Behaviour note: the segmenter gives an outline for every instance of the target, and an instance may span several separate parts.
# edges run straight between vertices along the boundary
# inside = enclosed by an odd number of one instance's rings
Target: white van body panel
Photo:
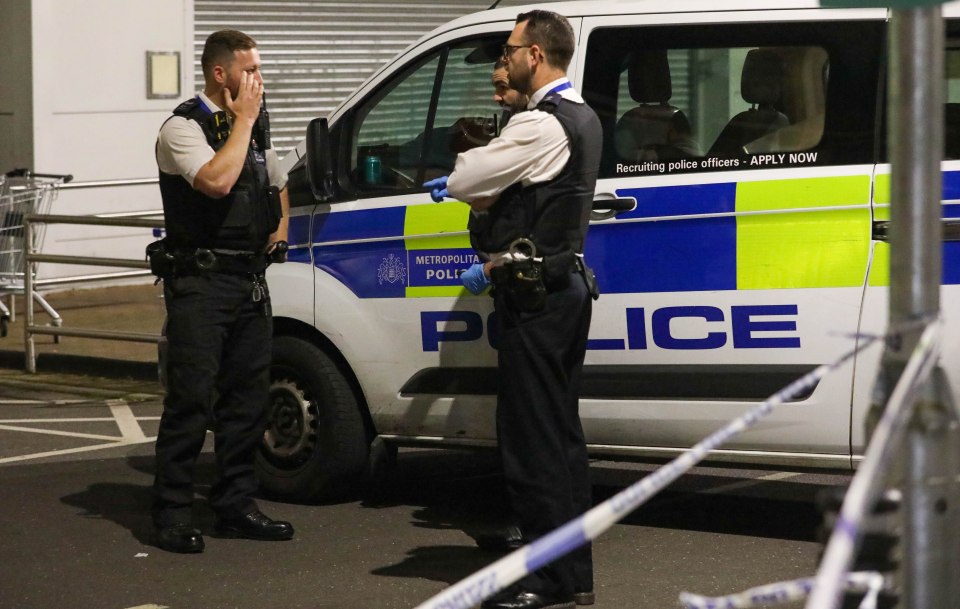
[[[620,368],[651,376],[679,372],[696,381],[698,372],[720,388],[723,374],[802,374],[853,349],[856,332],[881,333],[886,325],[886,287],[869,283],[881,247],[870,235],[876,211],[874,174],[889,174],[889,166],[867,162],[818,163],[816,155],[789,163],[755,154],[737,170],[637,172],[600,176],[596,198],[636,197],[640,204],[634,212],[592,221],[585,255],[602,283],[627,285],[604,292],[595,305],[585,366],[601,373]],[[336,348],[356,380],[377,435],[398,442],[492,445],[496,440],[494,417],[496,397],[492,391],[445,393],[445,382],[470,378],[464,369],[496,369],[496,353],[488,341],[492,299],[456,290],[445,294],[420,291],[411,278],[414,272],[457,273],[469,266],[465,205],[449,202],[436,204],[423,191],[364,197],[315,206],[308,234],[311,265],[271,272],[275,317],[290,317],[311,325]],[[798,466],[848,467],[863,452],[863,422],[882,350],[878,344],[824,378],[811,394],[786,404],[713,455],[721,459]],[[885,23],[887,9],[821,9],[817,1],[782,1],[774,11],[766,1],[727,1],[721,11],[713,0],[561,2],[547,7],[569,16],[579,41],[568,75],[582,94],[588,78],[588,45],[592,33],[611,28],[684,28],[758,24]],[[727,396],[601,397],[584,393],[580,414],[591,450],[608,454],[669,456],[689,446],[755,405],[770,393],[738,398],[734,387]],[[628,247],[662,233],[656,260],[686,269],[686,256],[710,257],[711,252],[695,239],[670,243],[670,230],[686,236],[689,227],[722,225],[732,234],[737,259],[727,262],[735,280],[720,289],[679,277],[682,289],[630,288],[635,282],[610,277],[610,272],[639,276],[657,271],[650,259],[627,257]],[[512,29],[516,14],[533,6],[486,10],[452,21],[419,40],[369,79],[327,117],[334,130],[407,68],[436,50],[491,33],[504,35]],[[844,260],[843,282],[817,276],[817,263],[830,267],[831,260],[810,260],[802,288],[764,268],[763,239],[756,226],[782,227],[787,213],[814,236],[819,222],[829,234],[832,218],[845,218],[850,234],[824,235],[825,253],[856,250],[859,260]],[[960,286],[951,284],[941,287],[946,336],[960,337],[960,320],[949,318],[960,300]],[[960,340],[947,340],[941,360],[954,387],[960,386]],[[302,165],[307,145],[303,142],[282,161],[287,171]],[[761,204],[767,188],[790,195],[791,205]],[[728,188],[730,207],[714,209],[699,203]],[[853,198],[825,203],[834,183],[857,193]],[[376,291],[395,281],[406,282],[407,292],[381,297]],[[462,223],[438,221],[436,232],[421,228],[432,215],[464,218]],[[960,2],[945,4],[944,15],[960,17]],[[770,249],[782,246],[783,231],[770,238]],[[946,161],[944,171],[960,172],[959,161]],[[694,202],[672,214],[673,200]],[[416,262],[432,255],[447,262]],[[390,222],[403,228],[389,232]]]

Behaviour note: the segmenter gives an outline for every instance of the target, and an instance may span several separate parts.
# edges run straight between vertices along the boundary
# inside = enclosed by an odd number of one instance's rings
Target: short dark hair
[[[575,38],[573,30],[568,20],[560,14],[550,11],[537,9],[517,15],[516,24],[526,22],[525,34],[527,43],[540,46],[550,64],[565,71],[569,65],[575,51]]]
[[[258,47],[256,43],[250,36],[242,32],[230,29],[217,31],[209,35],[205,42],[201,58],[201,66],[205,78],[210,78],[214,66],[228,64],[233,60],[233,52],[239,50],[247,50]]]

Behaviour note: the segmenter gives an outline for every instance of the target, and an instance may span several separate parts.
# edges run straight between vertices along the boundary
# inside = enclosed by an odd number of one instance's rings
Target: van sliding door
[[[796,10],[683,15],[684,23],[666,23],[663,15],[585,19],[581,35],[581,91],[600,116],[604,131],[604,150],[597,199],[634,198],[636,208],[617,212],[597,202],[585,256],[598,275],[603,296],[597,303],[586,365],[582,416],[590,443],[635,451],[669,454],[695,442],[797,378],[850,349],[858,326],[871,249],[871,183],[874,166],[879,59],[884,33],[883,11]],[[825,378],[813,391],[785,405],[720,451],[725,458],[843,466],[848,463],[853,364]]]

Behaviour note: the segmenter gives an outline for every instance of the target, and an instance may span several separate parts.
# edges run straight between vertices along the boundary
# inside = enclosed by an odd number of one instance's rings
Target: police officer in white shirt
[[[601,123],[565,76],[575,45],[573,30],[565,18],[551,11],[535,10],[520,15],[503,51],[511,87],[530,96],[528,110],[514,115],[498,137],[485,146],[459,154],[452,175],[426,183],[436,201],[447,195],[470,204],[474,211],[486,211],[488,218],[473,242],[483,262],[463,274],[464,284],[476,293],[491,282],[499,326],[497,432],[512,511],[526,542],[536,539],[586,511],[591,505],[588,458],[578,410],[580,381],[596,284],[582,257],[602,147]],[[568,608],[593,602],[592,560],[589,545],[521,579],[518,584],[482,603],[485,609],[519,609]]]
[[[211,489],[208,502],[217,515],[215,530],[219,536],[275,541],[293,538],[291,523],[269,519],[257,507],[254,457],[266,425],[272,329],[269,294],[264,273],[267,263],[282,261],[286,251],[287,212],[286,177],[278,170],[277,157],[269,142],[268,118],[262,106],[263,86],[257,42],[242,32],[223,29],[208,36],[201,60],[206,85],[199,95],[180,104],[160,130],[155,148],[165,217],[166,238],[147,247],[153,272],[163,280],[167,318],[167,392],[156,442],[156,470],[153,507],[154,543],[164,550],[180,553],[201,553],[206,545],[201,532],[193,525],[194,467],[210,426],[214,432],[218,479]]]

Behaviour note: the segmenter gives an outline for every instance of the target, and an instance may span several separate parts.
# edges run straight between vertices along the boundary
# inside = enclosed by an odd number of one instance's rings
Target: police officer
[[[268,540],[288,540],[295,534],[290,523],[272,520],[260,512],[255,501],[254,455],[264,431],[268,396],[272,325],[269,296],[263,274],[269,257],[280,263],[285,253],[287,203],[284,176],[278,171],[276,151],[270,149],[268,121],[262,109],[263,86],[259,53],[254,40],[239,31],[222,30],[207,37],[201,61],[206,86],[198,96],[179,105],[159,131],[156,148],[167,235],[164,240],[148,248],[154,270],[163,280],[167,318],[167,392],[156,443],[156,472],[152,513],[156,545],[171,552],[192,553],[204,551],[204,538],[191,522],[194,466],[209,426],[215,434],[215,454],[219,477],[210,490],[209,503],[217,515],[216,533],[221,536]]]
[[[504,110],[501,119],[501,127],[506,125],[511,115],[525,110],[529,102],[528,96],[510,87],[509,77],[507,69],[507,62],[501,57],[496,61],[491,78],[491,83],[494,88],[493,100]]]
[[[503,51],[511,87],[530,96],[528,111],[515,114],[496,140],[459,155],[452,175],[427,183],[435,199],[447,195],[470,203],[474,211],[487,210],[490,216],[474,242],[485,262],[464,273],[464,283],[475,291],[492,281],[495,306],[499,322],[497,432],[511,506],[526,542],[538,538],[587,510],[591,504],[587,453],[578,411],[580,380],[596,285],[581,256],[583,249],[602,147],[601,123],[566,78],[566,70],[574,50],[574,34],[567,20],[554,12],[535,10],[520,15]],[[520,580],[518,584],[482,603],[485,609],[567,608],[593,602],[592,560],[589,545]]]

